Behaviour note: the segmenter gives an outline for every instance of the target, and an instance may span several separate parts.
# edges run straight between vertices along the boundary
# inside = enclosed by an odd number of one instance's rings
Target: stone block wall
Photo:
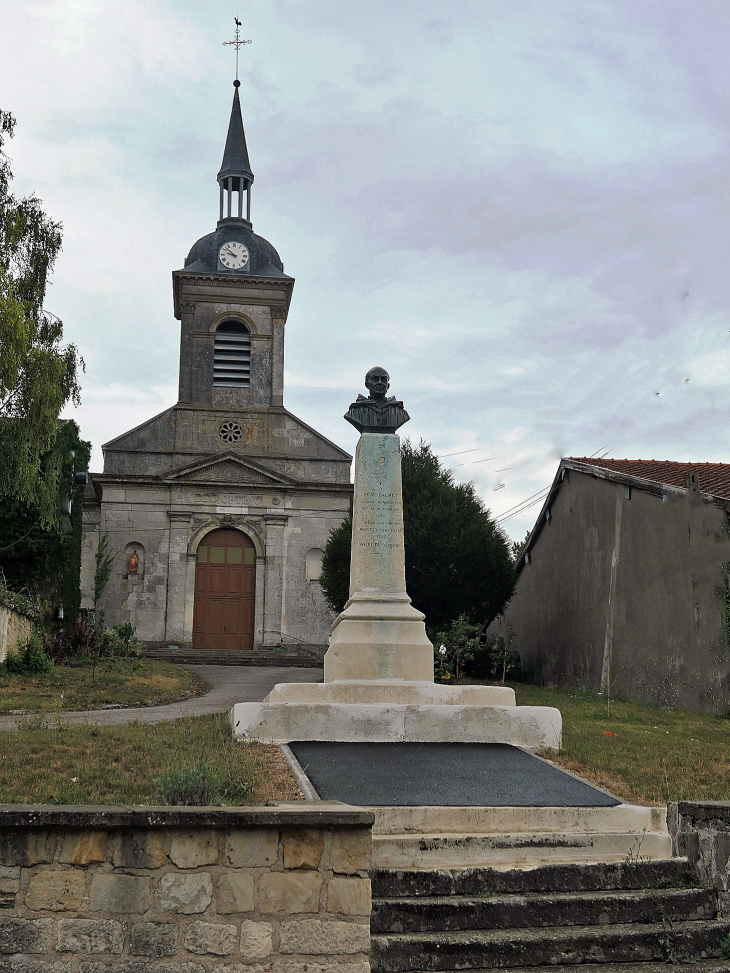
[[[0,662],[4,661],[9,649],[15,649],[18,639],[24,641],[28,639],[33,629],[32,621],[10,608],[0,604]]]
[[[321,806],[226,809],[0,807],[0,969],[5,973],[286,973],[369,973],[370,869],[372,813],[338,804]]]
[[[668,804],[667,824],[672,838],[674,856],[687,857],[688,863],[696,877],[704,885],[718,890],[719,909],[721,917],[730,917],[730,802],[678,802]]]

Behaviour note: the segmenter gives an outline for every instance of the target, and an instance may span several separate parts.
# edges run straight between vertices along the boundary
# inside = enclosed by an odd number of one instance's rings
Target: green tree
[[[97,606],[106,588],[112,573],[113,563],[116,553],[113,554],[109,553],[109,538],[107,533],[103,533],[99,537],[95,558],[96,570],[95,568],[93,595],[94,609],[97,614]]]
[[[319,581],[324,591],[326,599],[332,610],[338,613],[342,610],[349,597],[349,579],[352,527],[352,517],[351,512],[342,523],[331,531],[322,559],[322,569]]]
[[[407,438],[401,443],[406,584],[413,604],[426,615],[427,624],[433,629],[442,629],[461,616],[480,622],[490,622],[503,608],[514,589],[514,573],[507,536],[493,521],[472,484],[455,484],[452,473],[442,467],[428,444],[422,442],[415,448]],[[352,526],[350,518],[331,532],[324,554],[320,581],[331,608],[339,613],[347,600]]]
[[[42,210],[41,201],[34,196],[18,199],[10,191],[12,176],[9,159],[3,149],[6,140],[14,135],[15,119],[11,114],[0,110],[0,444],[3,460],[0,466],[0,497],[11,497],[30,504],[38,510],[45,526],[56,522],[58,455],[52,448],[57,431],[60,411],[69,400],[79,403],[78,369],[84,366],[74,344],[62,346],[63,322],[43,308],[49,275],[61,248],[61,224],[53,221]]]
[[[63,605],[65,618],[70,624],[76,620],[80,605],[80,577],[82,530],[82,503],[84,486],[74,486],[74,473],[89,470],[90,444],[80,439],[78,427],[73,420],[60,422],[52,448],[56,454],[48,464],[59,470],[57,490],[57,508],[71,500],[68,518],[56,517],[50,524],[44,523],[39,506],[10,495],[0,498],[0,571],[11,590],[27,593],[32,598],[42,595]]]
[[[510,550],[510,554],[513,564],[516,564],[530,536],[530,531],[527,532],[522,542],[516,541],[512,542]]]

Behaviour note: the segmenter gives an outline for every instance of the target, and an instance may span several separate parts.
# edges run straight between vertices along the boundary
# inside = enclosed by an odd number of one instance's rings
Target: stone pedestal
[[[350,597],[343,611],[334,623],[330,645],[324,661],[324,681],[398,679],[433,682],[433,648],[426,635],[423,614],[414,608],[406,592],[401,473],[399,436],[393,434],[362,433],[356,450],[350,585]]]

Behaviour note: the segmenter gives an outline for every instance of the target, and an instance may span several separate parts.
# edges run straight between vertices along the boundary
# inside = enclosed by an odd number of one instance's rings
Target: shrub
[[[110,650],[114,655],[126,657],[137,657],[141,656],[141,640],[137,637],[135,627],[129,622],[124,622],[115,626],[110,634]]]
[[[103,658],[118,657],[139,657],[141,653],[141,643],[132,625],[128,622],[120,623],[110,630],[104,622],[104,613],[99,611],[99,619],[95,618],[93,612],[82,612],[73,626],[54,635],[47,635],[45,641],[45,649],[50,656],[57,661],[64,660],[90,660],[97,663]]]
[[[162,805],[181,806],[206,806],[224,801],[239,801],[250,797],[254,790],[255,783],[254,779],[238,781],[231,780],[223,781],[211,766],[205,757],[201,757],[192,767],[178,767],[170,768],[159,775],[155,780],[156,793],[155,800]]]
[[[460,677],[465,673],[466,667],[479,645],[479,627],[471,621],[466,615],[462,614],[445,629],[435,632],[433,636],[434,650],[434,661],[435,677],[443,679],[453,680],[458,685]]]
[[[4,664],[8,673],[19,675],[45,675],[51,672],[53,668],[53,662],[45,653],[41,637],[37,632],[33,632],[24,644],[19,638],[16,650],[9,651]]]
[[[206,806],[213,803],[219,789],[219,780],[205,758],[200,758],[191,768],[171,768],[159,775],[155,780],[156,792],[156,799],[161,805],[184,806]]]

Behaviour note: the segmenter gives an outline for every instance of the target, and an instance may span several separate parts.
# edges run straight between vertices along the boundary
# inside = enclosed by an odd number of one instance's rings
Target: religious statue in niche
[[[361,433],[381,433],[392,434],[410,418],[401,401],[393,397],[385,397],[390,385],[388,372],[383,367],[373,367],[366,374],[365,385],[369,393],[367,397],[359,394],[356,401],[352,403],[344,417]]]
[[[129,560],[129,574],[137,574],[138,572],[139,556],[136,548],[132,553]]]

